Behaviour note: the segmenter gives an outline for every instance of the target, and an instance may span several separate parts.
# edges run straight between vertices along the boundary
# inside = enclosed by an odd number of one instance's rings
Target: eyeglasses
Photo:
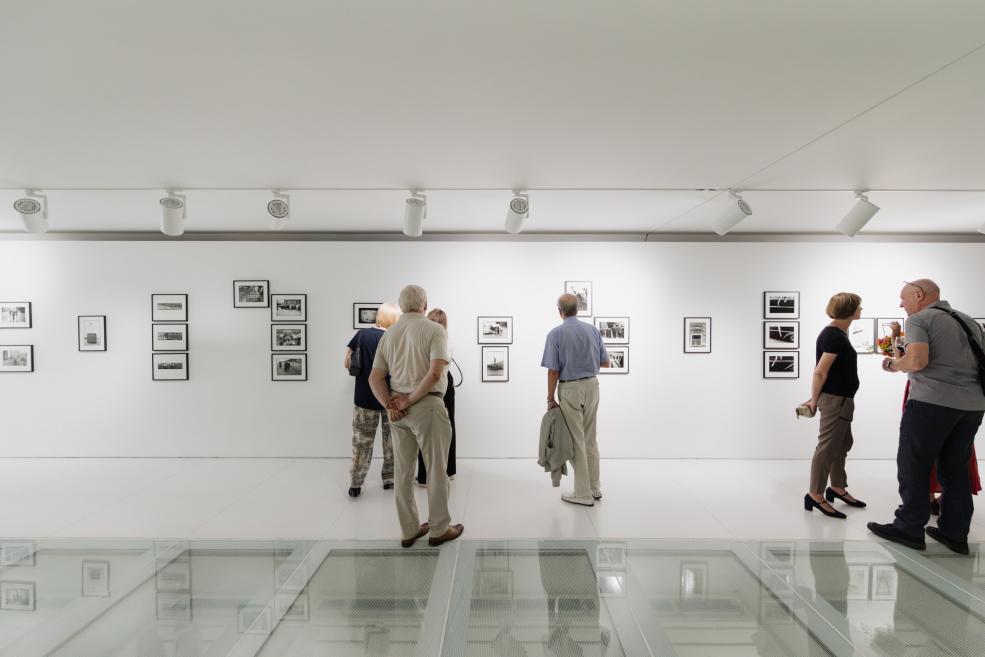
[[[918,289],[925,295],[927,294],[926,290],[919,285],[916,284],[911,282],[905,281],[903,281],[905,285],[909,285],[917,288]]]

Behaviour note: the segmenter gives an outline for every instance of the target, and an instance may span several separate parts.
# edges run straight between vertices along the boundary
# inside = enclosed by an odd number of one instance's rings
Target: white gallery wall
[[[402,284],[414,282],[427,288],[432,303],[449,313],[451,345],[465,377],[456,397],[459,457],[536,457],[539,423],[546,404],[546,374],[540,365],[545,333],[559,321],[554,306],[565,280],[593,280],[596,316],[631,316],[630,373],[601,377],[600,446],[604,458],[808,458],[815,444],[816,420],[795,420],[793,408],[808,397],[816,334],[828,321],[822,312],[831,293],[844,290],[862,294],[865,317],[899,317],[897,296],[902,279],[935,277],[954,306],[977,317],[985,316],[985,244],[800,242],[738,243],[496,242],[114,242],[0,241],[0,301],[31,301],[34,328],[0,330],[0,344],[34,344],[35,373],[0,373],[0,456],[93,456],[342,457],[350,455],[352,380],[341,366],[346,343],[352,335],[352,302],[394,301]],[[233,279],[270,279],[272,293],[308,293],[308,382],[270,381],[270,309],[233,309]],[[881,372],[877,355],[859,358],[861,386],[857,399],[854,458],[894,458],[904,378]],[[801,292],[801,378],[795,381],[762,379],[762,292],[792,290]],[[190,381],[151,381],[151,293],[189,293]],[[511,315],[516,319],[508,383],[480,383],[477,315]],[[77,314],[107,315],[108,352],[77,351]],[[683,316],[713,316],[713,353],[683,354]]]

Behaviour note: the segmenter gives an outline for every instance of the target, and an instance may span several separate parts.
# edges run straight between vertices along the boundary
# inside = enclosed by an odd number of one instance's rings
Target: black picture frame
[[[513,344],[514,330],[514,316],[503,316],[497,315],[495,316],[477,316],[477,344],[484,345],[509,345]],[[484,337],[482,332],[483,320],[506,321],[508,325],[508,338],[496,338]]]
[[[596,316],[592,318],[592,323],[599,332],[605,345],[615,345],[624,346],[630,344],[630,316]],[[623,338],[618,338],[606,337],[600,324],[604,322],[610,322],[622,319],[625,334]]]
[[[364,322],[360,320],[361,310],[374,310],[378,311],[379,307],[384,304],[381,302],[353,302],[353,329],[372,328],[375,324],[376,321],[375,314],[372,322]]]
[[[306,353],[284,352],[271,354],[271,381],[280,382],[288,381],[301,382],[308,380],[308,362]],[[288,358],[294,358],[295,357],[300,359],[302,364],[302,376],[290,376],[278,375],[277,370],[277,358]]]
[[[712,353],[712,317],[708,316],[687,316],[683,318],[683,353],[692,354],[708,354]],[[707,348],[694,345],[693,340],[689,339],[694,337],[689,334],[689,321],[698,321],[701,320],[708,320],[704,322],[707,326],[706,337]]]
[[[307,293],[287,294],[279,293],[279,294],[269,294],[270,301],[271,317],[271,322],[292,322],[294,323],[307,321]],[[277,302],[279,297],[296,298],[301,298],[301,307],[300,316],[296,317],[283,317],[277,315]]]
[[[77,347],[79,352],[107,352],[108,344],[106,315],[77,315],[78,343]],[[83,324],[83,320],[99,320],[99,328],[102,338],[102,344],[96,348],[84,348]]]
[[[793,350],[763,350],[763,378],[771,380],[794,380],[800,378],[799,368],[800,360],[800,355],[799,351]],[[792,363],[790,371],[771,371],[771,358],[782,358],[784,362]]]
[[[480,373],[480,380],[484,383],[507,383],[510,379],[510,347],[507,345],[483,345],[481,348]],[[486,362],[487,361],[486,354],[495,351],[500,351],[504,352],[504,359],[502,364],[502,368],[505,372],[505,376],[501,377],[489,377]]]
[[[240,279],[233,281],[233,308],[269,308],[271,295],[269,279]],[[258,287],[263,286],[262,296],[262,300],[258,301],[242,301],[240,298],[240,285]]]
[[[800,322],[796,320],[763,320],[763,349],[767,351],[779,351],[798,350],[800,347]],[[792,343],[788,346],[782,346],[770,343],[770,334],[772,328],[776,328],[775,325],[792,325],[794,329]]]
[[[606,345],[606,349],[611,365],[613,353],[622,352],[622,358],[623,366],[618,368],[617,367],[599,368],[599,375],[625,375],[629,373],[630,361],[629,345]]]
[[[151,350],[155,352],[168,353],[189,351],[190,343],[189,329],[187,323],[152,323]],[[183,327],[184,335],[184,346],[176,348],[164,348],[159,346],[155,338],[156,327],[176,328]]]
[[[0,329],[29,329],[33,327],[33,313],[32,302],[8,301],[0,301],[0,308],[7,306],[26,306],[26,322],[22,325],[13,325],[6,323],[0,323]],[[0,315],[0,322],[2,322],[2,315]]]
[[[5,345],[0,345],[0,373],[9,373],[13,374],[20,373],[33,373],[35,369],[34,345]],[[28,352],[29,363],[23,366],[28,369],[7,369],[7,365],[3,364],[2,358],[4,349],[10,348],[25,348]],[[12,367],[20,367],[18,366],[9,366]]]
[[[188,299],[189,295],[186,293],[151,293],[152,308],[151,321],[159,323],[180,322],[188,322]],[[180,314],[175,316],[160,314],[163,312],[172,312],[170,311],[158,311],[156,306],[157,302],[157,297],[182,297],[182,310]]]
[[[164,352],[160,353],[152,353],[152,381],[188,381],[190,377],[189,367],[190,367],[188,352]],[[159,378],[157,375],[158,369],[156,366],[158,357],[165,357],[172,358],[183,361],[183,377],[175,377]]]
[[[800,318],[800,291],[763,291],[763,319],[772,320],[796,320]],[[771,299],[777,299],[777,304],[771,304]],[[782,300],[789,297],[789,303]]]
[[[307,324],[303,323],[271,323],[271,351],[280,352],[302,352],[307,351]],[[276,334],[278,330],[289,328],[299,328],[301,331],[301,345],[278,346],[276,342]]]

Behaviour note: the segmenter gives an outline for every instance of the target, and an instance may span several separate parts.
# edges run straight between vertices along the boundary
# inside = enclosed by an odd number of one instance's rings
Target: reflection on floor
[[[405,551],[387,542],[298,541],[183,541],[0,539],[0,654],[21,657],[403,656],[564,657],[711,657],[985,655],[985,545],[974,545],[971,557],[959,557],[932,543],[925,554],[874,542],[577,540],[460,541],[435,550],[421,545]]]

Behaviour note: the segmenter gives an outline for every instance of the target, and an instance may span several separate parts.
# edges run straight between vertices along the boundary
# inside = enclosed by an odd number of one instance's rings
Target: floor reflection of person
[[[569,657],[581,656],[587,654],[607,654],[610,635],[609,631],[600,627],[600,599],[596,576],[590,560],[584,550],[567,550],[549,549],[542,542],[538,552],[542,585],[547,598],[548,626],[549,633],[545,642],[546,654]],[[597,651],[593,647],[587,650],[572,637],[572,628],[576,628],[579,634],[593,637],[598,636],[601,648]]]

